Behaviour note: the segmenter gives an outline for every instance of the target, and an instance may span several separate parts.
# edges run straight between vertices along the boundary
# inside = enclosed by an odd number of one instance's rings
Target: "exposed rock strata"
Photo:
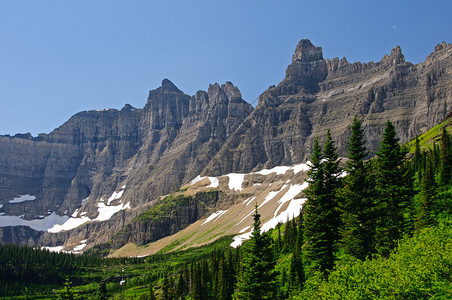
[[[183,211],[184,221],[180,224],[175,221],[179,215],[170,216],[165,224],[142,224],[136,228],[129,222],[143,211],[153,206],[161,195],[169,194],[199,174],[218,175],[234,172],[247,173],[253,170],[303,162],[309,156],[315,136],[324,137],[328,127],[337,141],[338,150],[343,156],[351,120],[355,114],[363,118],[369,150],[373,153],[377,150],[384,124],[389,119],[394,122],[402,142],[409,140],[440,122],[452,108],[452,46],[442,42],[423,63],[415,65],[406,62],[400,47],[396,47],[378,63],[350,63],[344,58],[324,59],[322,49],[303,39],[297,46],[284,80],[263,93],[255,110],[243,100],[239,90],[230,83],[210,85],[207,91],[199,91],[193,96],[186,95],[168,80],[164,79],[160,88],[151,91],[143,110],[127,105],[120,110],[111,109],[78,113],[50,134],[42,134],[34,138],[28,134],[0,137],[0,212],[30,220],[53,212],[70,215],[77,209],[76,217],[86,216],[93,221],[99,214],[98,205],[112,199],[111,205],[130,203],[131,208],[115,214],[110,220],[101,222],[91,221],[73,230],[44,234],[19,227],[2,228],[3,237],[0,241],[34,245],[75,247],[81,240],[87,240],[88,246],[108,241],[125,226],[130,229],[128,236],[117,235],[115,240],[119,244],[129,241],[143,243],[180,229],[201,216],[187,209]],[[15,197],[26,194],[35,196],[36,200],[17,203],[8,203]],[[111,194],[124,190],[119,200]]]
[[[390,119],[395,125],[402,143],[412,139],[440,122],[452,108],[452,45],[444,43],[438,45],[425,62],[415,65],[406,62],[401,50],[398,46],[376,63],[349,63],[345,58],[339,59],[324,60],[321,48],[313,45],[307,40],[302,40],[297,46],[292,60],[292,64],[288,66],[285,79],[277,86],[271,87],[259,97],[259,104],[229,139],[203,172],[211,176],[234,172],[243,172],[281,165],[288,165],[304,161],[310,154],[315,136],[319,136],[322,141],[329,127],[337,143],[340,155],[346,155],[346,143],[349,133],[349,125],[355,114],[364,120],[364,127],[370,153],[376,153],[385,122]]]

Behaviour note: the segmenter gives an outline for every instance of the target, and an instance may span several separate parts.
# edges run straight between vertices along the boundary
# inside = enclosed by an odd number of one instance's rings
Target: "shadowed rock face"
[[[0,137],[0,197],[1,211],[9,215],[21,215],[28,220],[47,215],[49,211],[56,211],[57,215],[71,214],[79,207],[78,216],[84,215],[94,220],[98,214],[98,205],[102,198],[105,202],[113,193],[126,186],[122,198],[111,204],[130,203],[132,208],[147,205],[160,196],[171,192],[198,175],[210,160],[251,111],[252,107],[241,98],[240,91],[229,82],[221,86],[217,84],[209,86],[208,92],[200,91],[189,97],[166,78],[158,89],[150,91],[147,103],[143,109],[136,109],[127,104],[122,110],[111,109],[78,113],[50,134],[33,138],[29,135],[7,136]],[[71,240],[90,238],[97,241],[105,241],[141,210],[132,209],[126,213],[118,214],[109,222],[93,222],[73,231],[54,234],[45,233],[37,243],[48,246],[56,246]],[[35,195],[36,200],[12,204],[8,201],[19,195]],[[82,200],[88,198],[85,202],[82,207]]]
[[[173,233],[202,216],[199,212],[194,213],[189,206],[159,225],[144,222],[128,225],[133,218],[156,203],[159,196],[170,193],[200,174],[213,176],[235,172],[247,173],[254,170],[304,162],[309,155],[316,135],[323,139],[329,127],[337,143],[339,154],[345,155],[350,122],[355,114],[363,119],[369,149],[373,154],[377,150],[385,122],[389,119],[394,123],[402,142],[409,140],[440,122],[452,108],[452,46],[445,43],[439,44],[425,62],[415,65],[406,62],[400,47],[396,47],[378,63],[349,63],[345,58],[323,59],[322,48],[314,46],[309,40],[301,40],[286,71],[286,76],[280,84],[271,87],[260,96],[258,106],[254,109],[241,98],[240,90],[231,83],[209,85],[208,91],[199,91],[193,96],[186,95],[167,79],[163,80],[161,87],[151,91],[143,109],[137,109],[127,105],[120,110],[111,109],[78,113],[50,134],[42,134],[34,138],[30,135],[0,136],[0,206],[0,214],[20,216],[27,220],[43,217],[54,211],[59,215],[70,215],[78,209],[76,216],[96,219],[99,205],[112,198],[111,206],[129,203],[131,208],[117,213],[108,221],[88,223],[73,230],[56,233],[41,233],[16,226],[3,229],[0,241],[49,246],[71,245],[87,239],[88,246],[108,241],[126,225],[129,235],[117,235],[115,241],[119,244],[129,241],[135,241],[140,243]],[[17,203],[8,203],[15,197],[26,194],[35,196],[36,200]],[[123,189],[122,198],[109,197]],[[167,228],[146,229],[148,225]],[[134,228],[147,234],[135,233]],[[169,224],[179,224],[168,229]]]
[[[311,152],[314,138],[318,135],[322,141],[329,127],[336,141],[340,155],[346,155],[346,142],[350,132],[349,127],[354,115],[358,115],[364,122],[368,148],[372,154],[377,151],[385,122],[390,119],[396,127],[401,142],[406,142],[442,121],[452,108],[452,45],[444,43],[438,45],[425,62],[415,65],[405,62],[401,49],[397,46],[378,63],[349,63],[345,58],[324,60],[321,47],[315,47],[309,40],[301,40],[297,46],[291,64],[287,69],[285,79],[277,86],[272,86],[259,97],[259,103],[255,110],[250,114],[206,168],[202,174],[213,176],[234,172],[244,172],[282,165],[289,165],[306,160]]]

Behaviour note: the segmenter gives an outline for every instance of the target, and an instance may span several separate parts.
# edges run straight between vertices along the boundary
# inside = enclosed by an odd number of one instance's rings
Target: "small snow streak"
[[[225,211],[221,210],[219,211],[214,213],[209,216],[202,225],[206,224],[207,223],[212,221],[214,222],[222,215],[227,212],[227,210]]]
[[[13,203],[19,203],[27,201],[31,201],[36,200],[36,197],[32,195],[27,194],[25,195],[19,195],[19,197],[15,197],[14,199],[9,201],[9,203],[15,204]]]

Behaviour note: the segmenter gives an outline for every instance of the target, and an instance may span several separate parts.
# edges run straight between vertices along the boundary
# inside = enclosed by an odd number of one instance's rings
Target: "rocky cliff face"
[[[136,217],[156,204],[160,196],[171,193],[200,174],[215,176],[234,172],[243,173],[270,167],[294,164],[305,161],[310,154],[314,138],[318,136],[322,139],[330,127],[341,155],[345,154],[350,122],[355,114],[363,119],[370,152],[377,150],[384,124],[388,119],[394,122],[403,143],[440,122],[452,108],[452,46],[445,43],[439,44],[425,62],[416,65],[406,62],[400,47],[396,47],[378,63],[349,63],[345,58],[323,59],[322,48],[314,46],[309,40],[302,40],[297,46],[284,80],[263,93],[255,110],[243,100],[239,90],[230,83],[210,85],[207,91],[199,91],[193,96],[186,95],[166,78],[160,87],[150,92],[144,108],[137,109],[127,105],[120,110],[110,109],[78,113],[50,134],[42,134],[34,138],[29,135],[0,136],[0,241],[57,247],[65,246],[69,249],[87,247],[112,240],[119,246],[128,242],[143,243],[173,233],[195,221],[210,211],[209,205],[199,211],[199,200],[191,203],[162,221],[130,222]]]
[[[301,40],[297,46],[291,64],[287,69],[285,79],[277,86],[271,87],[260,96],[258,105],[226,143],[222,149],[208,165],[202,174],[217,175],[233,172],[243,172],[281,165],[289,165],[306,160],[311,151],[314,138],[318,136],[323,139],[329,127],[337,142],[338,150],[341,155],[346,155],[346,143],[349,133],[349,125],[355,114],[363,119],[369,149],[373,154],[377,151],[385,122],[390,119],[395,125],[402,142],[406,142],[440,122],[452,108],[452,45],[444,43],[438,45],[425,62],[415,65],[405,62],[401,49],[397,46],[378,63],[349,63],[345,58],[324,60],[321,47],[315,47],[309,40]]]
[[[49,214],[55,211],[57,215],[72,215],[77,221],[88,220],[86,224],[74,230],[34,235],[34,243],[49,246],[58,246],[72,240],[107,241],[111,236],[161,195],[168,194],[198,175],[213,156],[252,110],[251,106],[242,99],[240,91],[229,82],[221,86],[217,84],[209,86],[208,92],[200,91],[191,97],[180,91],[166,78],[159,89],[150,91],[147,103],[143,109],[136,109],[127,104],[122,110],[107,109],[100,111],[90,111],[78,113],[67,122],[48,135],[41,135],[36,138],[26,135],[0,137],[0,171],[2,175],[0,182],[0,210],[9,216],[18,216],[33,223],[37,217],[44,223]],[[124,212],[105,222],[105,214],[116,208]],[[35,199],[27,201],[10,201],[20,195],[30,195]],[[125,207],[131,207],[124,213]]]

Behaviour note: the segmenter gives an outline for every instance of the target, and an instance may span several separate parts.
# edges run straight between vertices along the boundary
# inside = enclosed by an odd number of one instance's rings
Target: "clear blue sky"
[[[34,135],[43,132],[48,133],[79,111],[106,108],[121,108],[127,103],[139,108],[145,106],[148,90],[158,88],[163,78],[168,78],[186,93],[192,95],[198,90],[206,90],[210,83],[230,81],[239,87],[245,100],[252,103],[268,86],[281,82],[298,40],[308,38],[316,45],[323,48],[325,58],[346,57],[351,62],[378,61],[396,45],[400,45],[407,60],[416,63],[423,61],[442,40],[452,44],[452,1],[403,1],[293,1],[239,0],[220,1],[208,0],[204,1],[98,0],[0,0],[0,135],[30,132]]]

